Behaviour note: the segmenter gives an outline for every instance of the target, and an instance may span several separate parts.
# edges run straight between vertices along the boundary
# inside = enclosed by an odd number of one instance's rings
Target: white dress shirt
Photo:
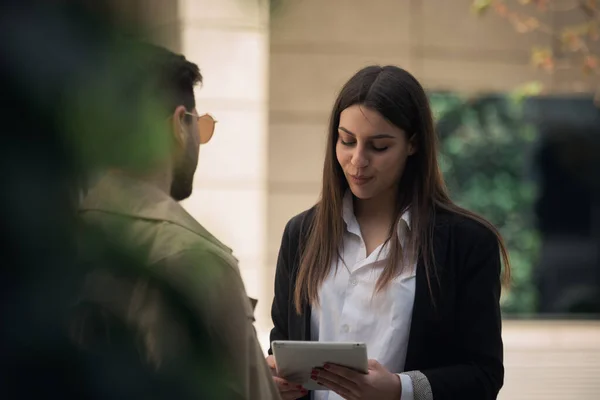
[[[376,283],[386,263],[389,251],[388,245],[381,245],[367,257],[365,243],[353,210],[353,198],[349,190],[343,199],[343,217],[346,227],[343,239],[344,245],[340,252],[341,259],[333,263],[330,273],[319,290],[319,305],[311,308],[311,341],[366,342],[369,359],[375,359],[390,371],[399,374],[402,384],[402,400],[413,400],[413,386],[410,376],[403,374],[406,357],[415,291],[416,262],[407,259],[403,261],[406,265],[401,275],[395,278],[384,292],[374,295]],[[402,246],[410,225],[409,214],[405,212],[398,224],[398,234]],[[328,391],[316,391],[313,398],[317,400],[336,400],[342,398],[335,393]]]

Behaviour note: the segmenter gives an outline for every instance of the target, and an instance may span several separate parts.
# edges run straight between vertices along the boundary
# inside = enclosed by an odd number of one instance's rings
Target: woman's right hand
[[[281,396],[283,400],[295,400],[304,397],[309,392],[300,385],[296,383],[289,382],[282,378],[277,375],[276,364],[273,355],[269,355],[266,359],[266,361],[271,371],[272,376],[274,381],[277,386]]]

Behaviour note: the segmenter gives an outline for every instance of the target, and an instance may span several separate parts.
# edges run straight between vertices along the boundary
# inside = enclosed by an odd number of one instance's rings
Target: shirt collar
[[[350,190],[347,190],[344,196],[343,201],[343,219],[349,232],[357,235],[361,237],[360,228],[354,213],[353,204],[353,196]],[[398,237],[403,238],[408,230],[410,232],[410,210],[406,210],[401,216],[398,225]]]

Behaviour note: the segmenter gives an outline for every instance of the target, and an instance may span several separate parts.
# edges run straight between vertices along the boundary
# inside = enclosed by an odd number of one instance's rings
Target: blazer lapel
[[[422,257],[420,257],[418,263],[416,274],[415,294],[406,360],[405,365],[405,371],[410,371],[416,369],[416,365],[419,361],[419,356],[423,348],[428,346],[423,339],[425,335],[423,334],[427,326],[425,322],[435,317],[438,310],[433,304],[429,287],[424,263]],[[444,223],[439,223],[436,221],[433,238],[433,248],[435,260],[435,271],[430,272],[431,286],[432,291],[437,304],[440,298],[440,289],[436,275],[442,279],[443,275],[443,270],[446,264],[446,258],[449,235],[449,225]]]

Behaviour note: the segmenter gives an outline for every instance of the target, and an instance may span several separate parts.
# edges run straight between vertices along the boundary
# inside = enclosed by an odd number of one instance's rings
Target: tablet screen
[[[299,341],[273,341],[272,345],[273,353],[277,367],[277,371],[279,376],[291,382],[303,385],[307,390],[328,390],[310,379],[312,369],[321,367],[327,363],[341,365],[363,373],[368,373],[368,361],[366,344],[353,342],[321,342]]]

